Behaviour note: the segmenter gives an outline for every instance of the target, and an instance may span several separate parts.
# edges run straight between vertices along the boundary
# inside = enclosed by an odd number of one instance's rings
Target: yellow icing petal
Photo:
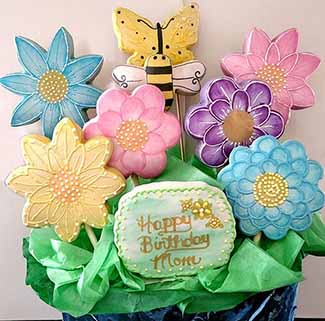
[[[67,208],[65,213],[61,218],[55,225],[55,230],[59,237],[63,240],[68,242],[72,242],[75,238],[76,239],[80,231],[80,222],[79,215],[75,215],[76,211],[72,210],[74,208]]]
[[[48,211],[49,203],[29,202],[27,202],[23,210],[23,222],[26,226],[35,228],[36,227],[40,227],[47,226],[48,224]]]
[[[37,189],[30,195],[29,200],[31,202],[47,203],[49,204],[54,197],[52,192],[51,192],[49,187],[48,184]]]
[[[79,174],[83,167],[84,167],[85,159],[85,146],[81,144],[80,144],[71,152],[70,157],[67,163],[68,168],[69,170]]]

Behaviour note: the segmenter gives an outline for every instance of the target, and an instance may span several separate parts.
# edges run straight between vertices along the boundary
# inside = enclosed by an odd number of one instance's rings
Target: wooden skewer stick
[[[90,241],[94,249],[96,247],[97,243],[97,239],[95,234],[91,226],[87,224],[85,224],[85,229],[89,238]]]
[[[253,239],[254,243],[259,244],[262,236],[262,232],[260,232],[256,234]]]
[[[176,89],[175,95],[176,99],[176,109],[177,117],[180,123],[181,129],[181,135],[179,143],[180,145],[180,150],[181,158],[184,162],[185,161],[186,153],[186,147],[185,136],[183,126],[183,120],[185,109],[181,103],[180,100],[180,96]]]

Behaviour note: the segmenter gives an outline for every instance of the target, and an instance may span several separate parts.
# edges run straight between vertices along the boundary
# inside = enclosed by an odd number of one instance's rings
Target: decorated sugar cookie
[[[315,95],[313,90],[307,82],[311,74],[316,70],[320,63],[320,58],[312,53],[298,52],[298,31],[293,28],[283,32],[272,39],[261,29],[254,28],[245,39],[243,52],[228,55],[223,58],[221,65],[226,74],[233,76],[238,82],[254,79],[261,80],[267,83],[271,88],[274,98],[272,105],[272,109],[281,113],[286,123],[289,118],[291,109],[300,109],[309,107],[313,105],[315,101]]]
[[[284,130],[284,121],[281,114],[271,109],[272,97],[271,89],[265,83],[258,81],[251,81],[242,87],[231,78],[224,77],[213,81],[205,86],[201,93],[201,102],[190,109],[186,115],[184,125],[188,134],[198,140],[198,144],[196,149],[196,153],[200,160],[209,166],[216,167],[221,167],[227,162],[231,152],[235,147],[240,145],[249,146],[257,138],[264,135],[272,135],[277,138],[283,134]]]
[[[283,238],[289,230],[304,231],[312,224],[312,215],[324,207],[324,195],[317,183],[323,178],[323,169],[317,161],[309,160],[304,147],[300,142],[291,140],[281,143],[271,136],[265,136],[257,139],[250,147],[238,147],[230,154],[230,164],[219,172],[218,178],[225,186],[225,192],[233,208],[234,214],[239,220],[239,226],[246,235],[255,235],[261,231],[269,238],[275,240]]]
[[[55,128],[52,141],[43,136],[31,135],[24,137],[22,147],[26,165],[13,171],[6,181],[11,189],[27,198],[23,213],[23,221],[26,226],[35,228],[49,225],[53,225],[58,236],[63,240],[70,242],[77,238],[80,230],[80,225],[85,224],[98,228],[104,227],[107,222],[108,211],[105,201],[121,192],[125,185],[124,177],[116,169],[104,167],[112,155],[113,145],[106,137],[96,137],[84,143],[82,132],[80,127],[67,118],[63,118]]]
[[[51,138],[56,124],[64,117],[68,117],[74,120],[81,128],[88,119],[86,112],[86,108],[95,108],[97,100],[101,93],[100,90],[88,84],[96,75],[100,70],[103,60],[102,56],[94,55],[89,55],[76,58],[73,57],[73,44],[71,35],[62,27],[56,34],[48,51],[47,51],[31,40],[21,37],[16,37],[16,42],[18,57],[21,64],[25,72],[10,74],[0,79],[0,84],[9,90],[24,97],[14,110],[11,121],[11,126],[20,126],[30,124],[40,119],[42,124],[42,130],[44,135]]]
[[[85,137],[88,138],[99,136],[105,136],[111,139],[114,145],[113,153],[109,163],[112,166],[118,169],[126,176],[135,174],[145,178],[149,178],[157,176],[164,170],[167,161],[166,150],[176,145],[179,140],[181,130],[180,125],[177,119],[172,113],[164,112],[164,97],[160,90],[154,86],[150,85],[143,85],[139,87],[130,95],[121,89],[110,89],[105,91],[98,100],[97,107],[97,116],[86,124],[84,128]]]
[[[198,61],[192,60],[194,57],[193,53],[188,48],[197,42],[198,34],[199,16],[198,5],[193,3],[185,7],[176,15],[166,20],[162,25],[158,23],[155,25],[148,20],[125,8],[117,8],[113,14],[113,19],[114,29],[118,39],[119,47],[127,53],[132,54],[128,60],[128,65],[117,66],[113,71],[113,79],[123,88],[127,88],[131,90],[140,85],[146,83],[155,85],[163,91],[166,100],[165,104],[167,109],[172,105],[175,90],[183,94],[195,94],[199,92],[201,87],[200,82],[205,73],[205,66]]]
[[[201,182],[161,182],[139,186],[121,198],[116,218],[114,230],[115,234],[115,242],[122,260],[127,269],[148,278],[155,278],[185,275],[194,275],[203,270],[219,267],[227,263],[234,245],[234,240],[236,236],[235,224],[231,208],[223,192],[217,188]]]

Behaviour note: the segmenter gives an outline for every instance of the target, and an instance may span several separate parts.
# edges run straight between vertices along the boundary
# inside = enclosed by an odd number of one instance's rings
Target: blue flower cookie
[[[313,213],[319,211],[324,205],[324,195],[318,185],[323,176],[323,168],[318,162],[308,159],[304,146],[299,141],[291,140],[281,143],[271,136],[262,136],[249,147],[238,147],[230,154],[230,164],[220,171],[218,178],[225,186],[225,191],[232,206],[234,214],[239,220],[240,229],[247,235],[255,235],[261,231],[270,239],[275,240],[283,238],[289,230],[302,231],[311,226]]]
[[[14,110],[11,121],[11,126],[20,126],[30,124],[40,119],[42,124],[42,129],[45,136],[51,138],[56,124],[64,117],[68,117],[74,120],[79,126],[83,127],[84,123],[88,120],[86,109],[95,107],[98,98],[102,91],[88,84],[97,74],[100,70],[103,62],[103,57],[98,55],[89,55],[76,58],[73,57],[73,43],[71,35],[63,27],[58,30],[55,36],[48,51],[47,51],[31,40],[21,37],[15,38],[19,60],[25,71],[21,73],[14,73],[0,78],[0,84],[12,92],[24,97]]]

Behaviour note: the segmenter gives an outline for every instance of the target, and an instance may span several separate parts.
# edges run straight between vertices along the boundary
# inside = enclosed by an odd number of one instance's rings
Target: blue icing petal
[[[25,69],[32,75],[39,78],[49,69],[45,60],[44,53],[37,44],[30,40],[22,37],[17,37],[15,38],[18,54],[19,60]]]
[[[61,113],[63,117],[67,117],[73,120],[82,128],[88,119],[87,113],[85,111],[81,110],[74,104],[68,99],[65,99],[60,103]]]
[[[98,99],[102,92],[102,91],[89,85],[79,84],[81,85],[74,85],[70,87],[67,95],[70,100],[74,103],[80,106],[88,108],[95,107],[96,107],[96,103]]]
[[[279,219],[273,221],[272,223],[275,227],[282,228],[288,228],[290,224],[291,220],[291,217],[287,215],[281,215]]]
[[[262,230],[267,227],[270,223],[267,219],[266,217],[264,217],[257,219],[251,218],[251,220],[252,224],[258,228],[260,230]]]
[[[278,207],[282,214],[283,213],[285,215],[289,215],[293,214],[296,210],[297,206],[295,203],[292,203],[286,200],[283,204]]]
[[[7,75],[1,78],[0,79],[0,84],[7,89],[14,93],[21,95],[29,95],[34,93],[37,92],[38,79],[31,76],[27,74],[21,73],[15,73]]]
[[[304,180],[314,184],[317,184],[323,177],[323,168],[317,161],[309,160],[308,160],[307,164],[308,168],[306,176],[305,176]]]
[[[259,229],[254,225],[252,224],[251,220],[247,219],[248,220],[240,220],[239,225],[239,226],[243,233],[244,233],[251,236],[256,235],[259,231],[260,233],[260,229]]]
[[[304,196],[304,200],[306,203],[310,201],[314,198],[315,194],[315,193],[317,190],[314,185],[313,185],[309,183],[302,183],[299,189],[303,192]]]
[[[290,164],[281,164],[278,166],[277,173],[280,175],[285,178],[291,173],[293,172],[293,170]]]
[[[314,198],[309,202],[307,204],[309,211],[313,213],[318,211],[324,207],[324,194],[318,187],[317,190],[315,192]]]
[[[248,209],[246,208],[241,207],[239,204],[235,203],[233,207],[233,210],[234,216],[240,219],[245,219],[249,218]]]
[[[297,159],[291,163],[292,167],[292,168],[297,174],[301,176],[305,176],[307,174],[308,168],[306,160],[302,159]]]
[[[241,177],[245,177],[245,171],[249,165],[247,163],[241,162],[239,162],[232,165],[233,176],[237,179]]]
[[[301,218],[294,219],[291,221],[290,228],[295,231],[303,231],[310,227],[312,223],[312,219],[310,214],[307,214],[307,215]]]
[[[73,43],[71,35],[62,26],[58,31],[54,37],[48,52],[48,62],[50,69],[57,70],[62,72],[72,55]]]
[[[302,218],[302,217],[306,216],[306,214],[310,212],[306,204],[304,203],[300,203],[296,204],[296,209],[292,214],[291,216],[296,219],[298,218]]]
[[[99,72],[103,62],[103,57],[96,55],[88,55],[90,56],[85,56],[75,59],[66,66],[63,72],[69,83],[69,85],[73,85],[77,84],[84,83],[93,79]]]
[[[281,217],[281,213],[279,209],[277,207],[274,207],[270,208],[266,208],[265,211],[265,215],[267,219],[271,221],[275,221],[279,219]]]
[[[242,175],[249,180],[254,183],[256,179],[256,177],[262,174],[262,172],[260,168],[256,165],[252,165],[246,168],[245,175]]]
[[[302,159],[306,160],[307,158],[306,152],[304,147],[303,144],[297,141],[293,140],[288,140],[281,145],[286,148],[289,152],[290,153],[293,160],[298,159]]]
[[[300,187],[301,183],[302,183],[302,179],[301,178],[298,174],[294,173],[292,173],[287,176],[286,177],[285,179],[288,184],[289,188]]]
[[[225,185],[227,185],[234,180],[233,173],[232,175],[232,170],[230,166],[227,166],[218,173],[217,179],[223,183]]]
[[[288,230],[288,228],[280,228],[273,225],[268,225],[263,231],[266,236],[270,239],[273,240],[277,240],[281,239],[287,234]]]
[[[251,160],[250,158],[251,163],[255,163],[256,164],[262,162],[268,158],[268,155],[266,153],[262,152],[256,152],[251,155]]]
[[[40,117],[43,111],[47,104],[43,100],[42,101],[38,95],[39,94],[34,94],[23,99],[16,107],[13,112],[11,120],[11,125],[15,127],[30,124],[40,119]]]
[[[248,194],[253,193],[253,188],[254,184],[248,180],[244,178],[240,180],[239,179],[238,186],[238,191],[241,193]]]
[[[254,198],[253,194],[241,194],[236,201],[243,207],[248,208],[252,206],[255,202],[255,198]]]
[[[41,119],[42,125],[43,134],[47,137],[51,139],[53,134],[54,129],[57,124],[62,118],[62,117],[59,104],[48,104],[45,108],[42,115]]]
[[[274,148],[270,154],[270,157],[278,163],[286,163],[291,162],[292,159],[291,158],[290,152],[284,148],[280,146],[275,148]]]
[[[304,200],[304,194],[299,190],[295,188],[289,188],[289,192],[288,195],[287,200],[294,203],[298,203]]]
[[[257,203],[254,204],[254,205],[249,208],[249,212],[251,217],[255,219],[260,219],[264,217],[265,215],[265,207],[264,207]]]
[[[228,185],[227,185],[226,189],[226,193],[230,198],[236,200],[239,196],[240,198],[240,194],[239,194],[237,186],[238,186],[237,182],[232,182]]]
[[[255,140],[251,146],[252,150],[257,151],[264,152],[268,154],[276,147],[279,146],[279,142],[273,136],[265,135],[267,136],[262,136]]]
[[[268,159],[263,162],[261,167],[262,167],[264,173],[276,173],[277,171],[277,167],[278,167],[276,162],[274,160]]]
[[[252,153],[250,149],[246,147],[242,146],[240,146],[235,148],[234,148],[229,157],[229,160],[230,164],[238,162],[246,162],[248,161],[250,156]]]

